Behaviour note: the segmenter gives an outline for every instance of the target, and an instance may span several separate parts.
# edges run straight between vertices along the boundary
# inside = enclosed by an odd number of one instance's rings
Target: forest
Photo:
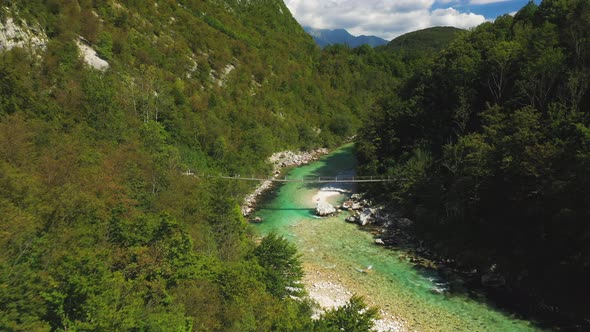
[[[367,307],[361,298],[353,297],[345,307],[327,312],[317,321],[310,318],[315,305],[302,299],[305,291],[298,287],[303,272],[294,246],[274,233],[258,240],[238,207],[252,185],[198,177],[203,174],[255,174],[266,176],[272,169],[264,160],[275,151],[335,147],[355,136],[360,174],[389,174],[400,181],[367,188],[373,196],[415,221],[415,231],[436,252],[482,272],[492,269],[504,282],[506,291],[534,298],[526,303],[542,303],[574,318],[586,318],[590,255],[590,188],[590,120],[589,116],[590,4],[583,0],[545,0],[538,6],[531,2],[513,17],[506,15],[468,31],[441,29],[427,31],[420,43],[408,38],[380,48],[333,45],[321,50],[297,23],[281,0],[195,0],[119,1],[105,0],[0,0],[0,24],[13,23],[39,37],[40,43],[0,49],[0,330],[5,331],[146,331],[310,331],[369,330],[378,309]],[[110,65],[105,71],[92,68],[83,60],[78,42],[90,46]],[[190,169],[197,177],[182,175]]]
[[[356,50],[334,48],[323,54],[280,1],[167,1],[53,0],[0,1],[0,23],[13,23],[43,41],[0,50],[0,331],[116,331],[120,330],[201,331],[337,330],[349,323],[367,327],[375,313],[372,309],[357,317],[352,314],[365,307],[361,298],[352,299],[349,307],[326,313],[321,321],[311,321],[312,305],[284,289],[296,285],[301,276],[297,252],[280,237],[270,237],[258,242],[238,208],[245,194],[252,189],[251,185],[182,175],[189,170],[195,174],[269,174],[271,167],[264,160],[276,150],[337,146],[356,132],[369,105],[394,84],[403,71],[401,59],[391,54],[375,54],[369,47]],[[105,71],[87,66],[76,43],[90,45],[109,66]],[[389,73],[376,69],[387,64]]]
[[[587,303],[590,274],[590,92],[590,2],[581,0],[545,0],[538,6],[531,2],[513,16],[507,15],[479,26],[456,39],[426,66],[417,68],[395,93],[377,101],[367,124],[359,132],[357,151],[363,174],[387,174],[397,179],[395,183],[369,188],[373,194],[415,221],[415,231],[428,247],[442,257],[455,259],[464,269],[493,277],[493,282],[519,311],[550,319],[584,322],[590,313]],[[515,304],[523,298],[526,305]]]

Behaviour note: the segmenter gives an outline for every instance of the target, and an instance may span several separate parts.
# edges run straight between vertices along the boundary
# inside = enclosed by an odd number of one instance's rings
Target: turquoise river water
[[[255,226],[258,233],[263,235],[273,231],[284,236],[296,244],[302,256],[306,276],[304,283],[308,289],[321,284],[335,287],[346,294],[355,293],[364,297],[368,303],[379,307],[383,317],[395,322],[380,328],[405,331],[535,331],[539,330],[533,323],[517,319],[481,301],[472,299],[466,295],[434,291],[446,287],[445,282],[436,272],[417,268],[407,260],[404,251],[385,248],[375,245],[373,235],[343,220],[349,213],[343,213],[336,217],[318,218],[314,216],[314,195],[328,184],[286,183],[277,189],[273,197],[260,205],[257,215],[263,218],[264,222]],[[353,175],[355,164],[352,145],[347,145],[317,161],[290,171],[289,177]],[[347,198],[347,193],[327,198],[331,203],[336,204]],[[339,188],[354,191],[353,185],[337,184]],[[325,296],[329,298],[333,294],[327,289]]]

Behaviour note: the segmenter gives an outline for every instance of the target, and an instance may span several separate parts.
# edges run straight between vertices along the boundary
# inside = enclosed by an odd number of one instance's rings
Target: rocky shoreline
[[[410,219],[401,217],[398,213],[389,211],[383,206],[375,205],[362,194],[355,194],[347,201],[336,208],[340,211],[349,211],[352,215],[345,219],[348,222],[355,223],[367,231],[371,232],[374,236],[376,245],[401,249],[405,249],[408,253],[405,257],[409,262],[418,266],[429,269],[435,269],[456,285],[458,281],[463,284],[468,282],[484,288],[493,289],[502,288],[506,283],[505,278],[497,272],[497,268],[494,263],[486,269],[480,270],[469,267],[463,266],[453,259],[437,255],[427,248],[424,242],[415,237],[412,231],[414,222]],[[434,292],[442,293],[450,291],[449,284],[439,287],[432,288]]]
[[[410,219],[401,217],[396,213],[388,210],[383,206],[374,204],[371,200],[367,199],[364,194],[356,193],[351,195],[349,199],[343,202],[341,205],[333,206],[322,199],[318,199],[316,207],[316,215],[322,217],[333,216],[345,212],[350,214],[344,221],[354,223],[373,234],[375,238],[375,244],[390,247],[402,248],[408,250],[408,254],[407,259],[412,263],[430,268],[436,268],[440,265],[453,263],[454,261],[444,259],[436,257],[428,250],[422,246],[422,242],[413,236],[411,229],[414,223]],[[323,190],[330,192],[332,190],[336,192],[338,189],[327,188]]]
[[[322,156],[328,154],[329,150],[325,148],[321,148],[310,151],[301,151],[297,152],[289,151],[284,151],[275,153],[268,158],[267,162],[273,165],[273,178],[278,178],[281,174],[282,170],[286,168],[301,166],[316,160]],[[258,200],[262,195],[273,187],[274,182],[270,180],[266,180],[256,187],[254,191],[245,197],[241,210],[244,217],[249,217],[255,211]],[[257,218],[250,221],[256,222],[260,222],[263,220]]]
[[[311,299],[312,299],[320,306],[314,310],[312,318],[317,319],[324,311],[343,306],[352,297],[353,292],[342,283],[343,276],[328,270],[323,270],[312,267],[307,267],[308,270],[312,270],[313,272],[306,274],[304,278],[304,283]],[[389,313],[382,309],[379,309],[379,318],[375,320],[373,330],[379,332],[391,332],[406,331],[405,322],[401,319]]]
[[[343,204],[338,211],[348,210],[344,208],[353,205],[352,209],[347,209],[353,214],[345,221],[358,224],[360,228],[373,234],[375,245],[404,250],[406,254],[401,257],[419,268],[436,270],[444,280],[440,283],[436,283],[430,292],[441,294],[450,294],[456,292],[467,292],[475,296],[485,297],[496,303],[501,307],[516,308],[514,302],[521,302],[521,309],[516,309],[519,315],[526,317],[542,315],[552,324],[566,322],[570,324],[569,317],[562,313],[559,307],[546,302],[540,297],[531,292],[519,289],[509,283],[507,275],[503,274],[495,263],[482,267],[470,266],[463,264],[451,257],[446,257],[429,249],[429,245],[415,235],[413,229],[414,222],[409,219],[401,217],[398,212],[388,211],[384,206],[373,206],[371,201],[367,199],[361,194],[354,194],[348,203]],[[580,321],[576,326],[587,326],[589,321]]]

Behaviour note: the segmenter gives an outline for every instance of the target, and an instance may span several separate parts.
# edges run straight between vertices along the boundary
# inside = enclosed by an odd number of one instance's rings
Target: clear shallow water
[[[463,294],[440,294],[434,290],[447,287],[445,282],[434,270],[418,269],[405,260],[403,251],[386,249],[375,245],[372,234],[361,230],[355,225],[344,222],[347,213],[328,218],[318,218],[313,215],[315,204],[312,198],[322,187],[333,187],[354,190],[353,185],[287,183],[277,190],[275,197],[261,205],[257,215],[264,219],[263,223],[255,226],[260,235],[273,231],[284,236],[296,244],[302,255],[306,273],[319,273],[355,293],[364,296],[369,304],[378,306],[401,323],[409,331],[538,331],[532,323],[516,319],[486,304],[470,298]],[[354,170],[355,162],[350,144],[318,161],[291,171],[289,177],[316,176],[335,176],[349,174]],[[335,204],[344,200],[346,195],[338,195],[328,200]],[[362,274],[359,269],[369,271]]]

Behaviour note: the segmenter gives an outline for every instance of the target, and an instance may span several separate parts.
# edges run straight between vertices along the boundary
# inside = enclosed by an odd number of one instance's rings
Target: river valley
[[[256,214],[265,221],[255,226],[260,235],[275,232],[284,236],[296,244],[301,254],[306,275],[304,281],[307,291],[322,307],[327,308],[344,304],[353,293],[363,296],[368,304],[379,307],[381,318],[375,328],[382,331],[538,331],[537,327],[531,322],[520,320],[496,309],[479,299],[474,299],[462,293],[458,294],[448,290],[447,282],[434,270],[418,268],[408,261],[404,250],[392,250],[375,245],[372,234],[359,229],[357,225],[347,223],[343,220],[348,216],[346,212],[334,217],[320,218],[313,215],[317,199],[325,199],[334,204],[340,203],[357,189],[351,184],[329,184],[288,183],[276,189],[273,197],[260,204]],[[327,176],[348,176],[354,174],[355,163],[352,145],[347,145],[311,164],[293,169],[288,177]],[[351,193],[340,193],[321,190],[334,187]]]

